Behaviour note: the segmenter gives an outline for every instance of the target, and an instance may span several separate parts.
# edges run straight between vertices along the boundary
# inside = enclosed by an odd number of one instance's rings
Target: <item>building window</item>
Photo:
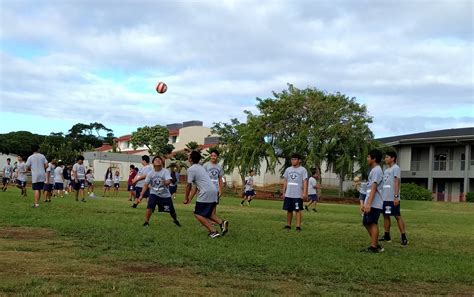
[[[173,144],[177,142],[177,136],[170,136],[169,138],[169,142]]]
[[[445,154],[435,154],[434,159],[434,171],[446,171],[447,169],[447,155]]]

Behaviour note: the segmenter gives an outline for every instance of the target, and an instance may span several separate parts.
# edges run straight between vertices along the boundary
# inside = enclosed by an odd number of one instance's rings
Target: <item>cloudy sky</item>
[[[367,105],[374,122],[371,127],[377,137],[381,137],[439,129],[474,126],[473,0],[347,1],[115,1],[110,0],[50,1],[0,0],[0,133],[19,130],[28,130],[36,133],[65,132],[75,123],[101,122],[114,130],[116,136],[130,133],[140,126],[196,120],[202,120],[207,125],[235,117],[243,119],[243,109],[254,110],[255,97],[269,98],[273,91],[282,91],[289,82],[300,88],[315,87],[331,92],[340,91]],[[160,96],[154,89],[158,80],[168,83],[168,92]]]

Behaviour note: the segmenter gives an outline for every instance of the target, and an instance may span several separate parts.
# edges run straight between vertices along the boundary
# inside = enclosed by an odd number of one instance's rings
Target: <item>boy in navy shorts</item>
[[[77,160],[72,169],[72,174],[74,182],[74,190],[76,191],[75,195],[76,199],[74,200],[79,201],[79,195],[81,195],[81,200],[82,202],[86,202],[84,195],[85,188],[86,184],[86,169],[84,163],[83,165],[84,159],[85,158],[81,155],[77,157]]]
[[[379,164],[380,164],[382,157],[382,153],[377,150],[371,150],[368,155],[367,160],[369,168],[371,168],[368,179],[367,192],[363,208],[360,210],[364,212],[362,223],[368,232],[371,242],[370,246],[362,251],[376,253],[380,253],[384,250],[378,243],[379,230],[378,229],[378,220],[382,211],[383,203],[382,195],[383,187],[383,175],[382,170]]]
[[[203,166],[199,164],[202,155],[196,151],[191,151],[188,161],[193,165],[187,170],[187,178],[188,184],[186,188],[184,204],[189,204],[192,200],[197,188],[199,192],[195,208],[194,214],[197,220],[209,231],[208,236],[211,238],[215,238],[224,235],[228,232],[228,222],[217,217],[214,210],[217,204],[218,196],[218,191]],[[221,229],[221,234],[218,233],[211,222],[213,222],[219,225]],[[196,189],[192,189],[194,184]],[[191,194],[191,189],[194,192]]]
[[[293,154],[291,160],[292,166],[287,168],[284,173],[284,181],[282,193],[284,194],[284,199],[283,210],[287,210],[287,224],[283,229],[291,229],[292,220],[294,211],[296,214],[296,230],[301,232],[301,225],[303,205],[303,198],[306,198],[308,194],[308,173],[306,169],[300,165],[302,157],[298,154]]]
[[[405,232],[405,224],[400,212],[400,194],[401,172],[400,167],[396,164],[397,158],[396,152],[387,152],[385,158],[385,164],[389,167],[384,171],[383,194],[384,232],[385,230],[384,236],[379,240],[389,242],[391,241],[390,231],[391,223],[391,216],[395,216],[401,235],[401,243],[403,247],[409,244]]]
[[[142,199],[146,191],[150,188],[150,195],[147,204],[147,208],[145,216],[145,221],[143,226],[149,226],[149,219],[157,206],[159,212],[168,212],[173,219],[174,224],[180,227],[182,226],[177,219],[176,212],[172,201],[171,194],[169,190],[169,186],[171,182],[171,175],[167,168],[163,168],[164,162],[159,156],[154,156],[152,163],[154,170],[147,174],[143,188],[139,199]]]
[[[32,178],[32,188],[34,192],[34,203],[33,208],[39,208],[39,203],[41,196],[41,192],[44,188],[45,176],[45,170],[48,166],[48,162],[43,154],[39,153],[39,145],[32,145],[33,154],[28,157],[26,164],[27,169],[31,170]]]
[[[142,195],[142,193],[143,187],[145,183],[145,179],[148,174],[153,171],[153,167],[148,163],[150,163],[150,159],[148,155],[143,155],[142,158],[141,165],[142,163],[143,167],[139,169],[137,174],[133,180],[132,183],[134,184],[135,194],[135,201],[132,206],[132,208],[137,208],[138,204],[142,201],[143,198],[148,198],[150,192],[148,188]]]
[[[319,188],[320,190],[320,186],[317,182],[319,176],[316,169],[312,172],[312,176],[309,178],[308,185],[308,197],[309,203],[305,205],[305,210],[309,211],[309,206],[313,205],[312,211],[317,212],[316,207],[318,199],[318,195],[317,192]]]
[[[250,202],[255,198],[256,194],[253,187],[254,182],[253,177],[255,174],[253,170],[250,170],[249,172],[249,176],[245,178],[245,182],[244,195],[243,199],[241,202],[241,206],[243,206],[245,201],[247,201],[247,206],[250,206]]]

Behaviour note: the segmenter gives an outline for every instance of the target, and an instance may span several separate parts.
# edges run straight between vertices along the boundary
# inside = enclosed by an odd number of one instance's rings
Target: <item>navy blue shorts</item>
[[[16,182],[19,187],[26,187],[27,182],[26,181],[22,181],[17,179]]]
[[[32,185],[32,189],[36,191],[37,190],[43,190],[45,183],[43,182],[36,182],[38,183],[33,183]]]
[[[120,184],[118,183],[114,183],[114,188],[117,188],[117,190],[120,186]]]
[[[204,217],[206,218],[210,218],[217,204],[216,202],[209,203],[197,202],[196,203],[194,213],[195,215],[199,215]]]
[[[165,198],[157,196],[158,195],[151,194],[148,200],[147,204],[147,208],[152,210],[154,212],[156,207],[158,207],[158,212],[176,213],[175,212],[175,210],[171,197],[167,197]]]
[[[362,222],[364,226],[368,226],[372,224],[378,224],[378,220],[380,215],[382,212],[382,210],[380,209],[375,208],[371,208],[370,212],[367,214],[364,213],[362,220]]]
[[[85,187],[85,180],[78,180],[78,182],[74,182],[74,190],[78,191],[82,189],[83,191]]]
[[[54,185],[54,189],[57,190],[63,190],[63,183],[55,183]]]
[[[2,181],[4,185],[9,183],[10,179],[11,178],[5,178],[5,176],[2,180]]]
[[[299,198],[291,198],[285,197],[283,206],[283,210],[290,212],[296,211],[297,212],[301,210],[303,210],[303,199]]]
[[[359,200],[364,201],[365,201],[367,195],[362,193],[360,193],[359,196]]]
[[[317,194],[310,194],[309,196],[308,194],[308,199],[311,201],[318,201],[318,197]]]
[[[44,186],[43,190],[48,192],[52,192],[53,188],[53,184],[44,184]]]
[[[169,188],[170,193],[173,194],[177,192],[177,185],[170,185]]]
[[[142,191],[142,187],[135,187],[135,197],[138,198],[140,197]],[[150,196],[150,192],[149,187],[146,192],[144,194],[143,198],[148,198]]]
[[[384,201],[383,206],[383,215],[386,216],[397,216],[395,217],[401,216],[400,207],[400,203],[396,206],[395,206],[393,201]]]
[[[248,197],[256,196],[256,194],[254,190],[249,190],[251,191],[245,191],[245,196]]]
[[[134,191],[134,186],[132,184],[128,184],[128,189],[127,187],[128,191]]]

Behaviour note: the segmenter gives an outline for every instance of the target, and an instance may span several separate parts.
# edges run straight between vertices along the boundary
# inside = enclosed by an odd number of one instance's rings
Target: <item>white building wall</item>
[[[411,146],[404,146],[400,148],[398,152],[398,160],[397,162],[400,167],[401,170],[403,171],[407,171],[411,170],[411,150],[412,152]]]
[[[175,148],[175,151],[179,151],[185,149],[187,143],[194,141],[201,145],[204,144],[204,139],[212,134],[211,129],[206,127],[200,126],[190,126],[192,127],[187,127],[179,129],[179,135],[176,143],[172,143]]]

